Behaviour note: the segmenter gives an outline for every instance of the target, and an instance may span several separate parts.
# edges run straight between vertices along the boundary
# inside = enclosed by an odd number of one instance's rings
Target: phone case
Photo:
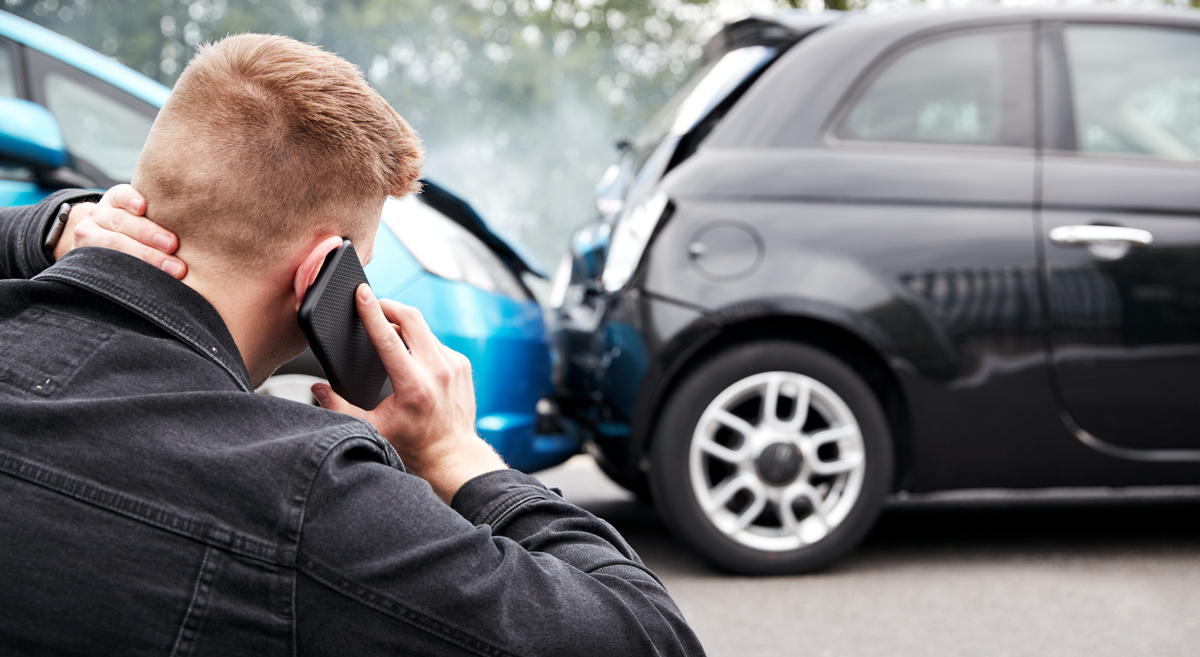
[[[353,245],[346,239],[343,245],[328,255],[313,284],[306,293],[298,314],[300,324],[334,391],[356,406],[369,410],[375,408],[380,390],[387,376],[384,366],[373,346],[357,312],[355,296],[358,285],[368,282]]]

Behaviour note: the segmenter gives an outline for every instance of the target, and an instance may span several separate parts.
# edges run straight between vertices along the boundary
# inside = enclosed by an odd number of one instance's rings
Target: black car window
[[[1200,161],[1200,33],[1182,29],[1140,26],[1070,25],[1064,31],[1075,113],[1076,148],[1085,153],[1138,155],[1173,160]]]
[[[1026,29],[1005,29],[992,31],[975,31],[933,38],[906,49],[883,63],[867,82],[845,115],[837,137],[849,140],[988,145],[1028,147],[1032,145],[1033,105],[1032,80],[1032,36]]]
[[[76,167],[84,174],[95,179],[100,186],[129,181],[158,110],[153,106],[102,81],[41,53],[30,51],[30,59],[34,100],[46,106],[59,123],[68,150]]]
[[[634,145],[637,159],[632,168],[636,173],[631,192],[646,187],[661,177],[675,155],[676,140],[693,130],[733,93],[767,65],[778,53],[777,48],[760,45],[753,45],[736,49],[725,53],[696,72],[693,76],[656,115],[637,138]],[[675,158],[677,163],[686,153]]]
[[[646,145],[660,142],[666,134],[682,135],[692,129],[715,107],[749,77],[764,67],[778,52],[776,48],[759,45],[754,45],[733,50],[725,53],[696,72],[688,81],[654,117],[636,140],[638,148],[644,150]]]

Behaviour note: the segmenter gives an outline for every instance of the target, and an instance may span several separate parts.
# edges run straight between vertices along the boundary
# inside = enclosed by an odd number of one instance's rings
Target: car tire
[[[718,567],[737,573],[759,575],[809,572],[824,567],[853,549],[873,525],[892,482],[893,452],[889,427],[878,399],[858,373],[827,352],[802,344],[782,341],[762,341],[731,347],[693,370],[671,395],[660,415],[652,447],[651,484],[659,514],[675,533]]]
[[[602,472],[612,481],[635,496],[636,501],[640,504],[649,506],[653,504],[648,475],[641,472],[631,475],[624,474],[615,469],[608,461],[602,458],[596,458],[597,464]]]

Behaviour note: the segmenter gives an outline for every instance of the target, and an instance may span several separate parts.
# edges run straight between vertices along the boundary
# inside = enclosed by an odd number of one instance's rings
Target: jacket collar
[[[199,293],[157,268],[134,257],[112,250],[92,247],[72,250],[51,267],[36,276],[34,280],[54,280],[82,288],[112,301],[142,316],[223,369],[243,391],[252,392],[253,388],[248,372],[237,347],[224,321],[214,307]]]

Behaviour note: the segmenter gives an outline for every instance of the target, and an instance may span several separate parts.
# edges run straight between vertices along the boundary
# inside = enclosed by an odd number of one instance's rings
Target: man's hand
[[[408,470],[428,481],[436,493],[448,504],[461,484],[478,475],[507,467],[499,456],[475,431],[475,401],[470,362],[466,357],[440,344],[416,309],[390,300],[377,301],[368,285],[359,285],[356,298],[359,315],[390,377],[395,392],[370,412],[349,404],[326,384],[315,384],[311,390],[324,408],[359,417],[371,423],[394,447]]]
[[[53,253],[56,260],[73,248],[84,246],[102,247],[116,250],[139,258],[180,280],[187,274],[186,264],[178,258],[170,256],[178,249],[178,239],[173,233],[144,218],[147,201],[129,185],[123,184],[109,189],[98,203],[80,203],[72,207],[67,225]]]

